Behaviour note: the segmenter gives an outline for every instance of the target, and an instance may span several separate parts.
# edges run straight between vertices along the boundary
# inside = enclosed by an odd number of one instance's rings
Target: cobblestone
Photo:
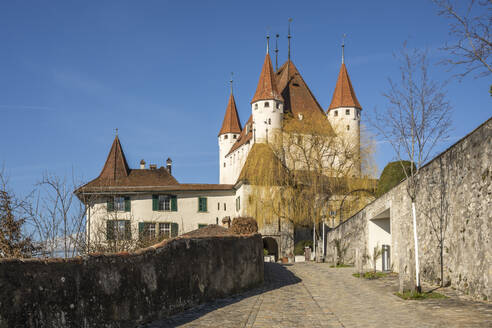
[[[304,263],[293,265],[281,265],[273,263],[265,263],[265,284],[261,287],[245,293],[199,306],[166,319],[157,321],[146,326],[150,328],[166,327],[354,327],[492,327],[492,304],[487,302],[475,302],[459,297],[449,290],[443,292],[451,297],[447,299],[432,299],[420,301],[404,301],[393,294],[397,289],[397,278],[391,277],[370,281],[352,277],[353,268],[331,268],[326,264]]]

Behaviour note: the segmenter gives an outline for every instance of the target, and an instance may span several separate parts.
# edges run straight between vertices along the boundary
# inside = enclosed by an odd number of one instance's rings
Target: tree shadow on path
[[[186,324],[198,319],[207,314],[216,310],[244,300],[282,287],[299,283],[302,280],[296,276],[283,265],[275,263],[264,263],[264,283],[260,286],[248,291],[225,298],[207,302],[174,315],[168,318],[155,321],[154,322],[143,326],[148,328],[167,327],[174,327]]]

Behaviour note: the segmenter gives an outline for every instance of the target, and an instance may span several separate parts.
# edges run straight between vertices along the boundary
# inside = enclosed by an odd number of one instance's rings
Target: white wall
[[[392,245],[391,233],[390,214],[390,210],[388,209],[383,212],[368,221],[368,253],[372,258],[373,251],[376,246],[380,249],[382,248],[382,245]],[[380,256],[376,262],[376,270],[382,270],[382,256]],[[390,258],[392,255],[392,247],[390,247]]]

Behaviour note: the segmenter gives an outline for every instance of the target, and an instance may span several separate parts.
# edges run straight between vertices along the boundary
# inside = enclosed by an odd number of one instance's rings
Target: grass
[[[405,300],[412,300],[433,299],[441,299],[448,298],[448,297],[442,294],[435,292],[427,292],[419,293],[415,291],[405,291],[407,292],[399,293],[395,293],[395,295]]]
[[[384,277],[388,275],[388,273],[378,272],[369,271],[364,273],[363,273],[362,277],[366,279],[370,279],[370,280],[374,279],[378,279]],[[360,276],[360,274],[358,273],[354,273],[353,276],[359,278]]]
[[[352,265],[344,264],[337,264],[336,266],[334,265],[330,265],[330,268],[339,268],[352,267]]]

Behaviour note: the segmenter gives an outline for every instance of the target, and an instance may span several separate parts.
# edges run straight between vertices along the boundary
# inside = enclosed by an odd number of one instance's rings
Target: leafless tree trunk
[[[451,124],[450,114],[452,106],[447,102],[443,85],[432,80],[427,72],[429,63],[425,51],[415,49],[409,51],[404,43],[402,50],[395,57],[400,61],[400,80],[396,82],[389,78],[389,88],[383,95],[388,100],[387,110],[383,112],[375,110],[375,117],[370,120],[371,124],[379,133],[385,139],[391,144],[401,164],[407,179],[407,192],[411,201],[414,237],[416,289],[420,291],[420,280],[417,231],[416,199],[420,188],[419,172],[423,164],[428,161],[437,143],[445,140],[448,136]],[[409,160],[412,164],[408,173],[403,164],[403,160]]]

